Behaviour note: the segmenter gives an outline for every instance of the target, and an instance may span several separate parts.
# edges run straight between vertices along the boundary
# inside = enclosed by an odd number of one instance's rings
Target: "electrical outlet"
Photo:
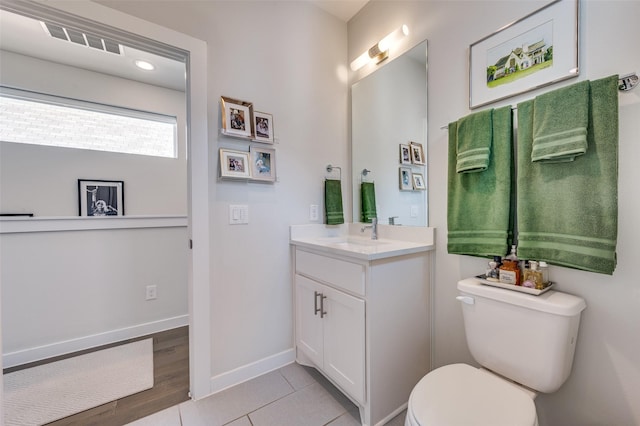
[[[146,287],[146,300],[153,300],[157,298],[157,286],[155,285],[149,285],[147,286]]]
[[[319,219],[319,206],[317,205],[312,204],[311,206],[310,204],[309,215],[309,220],[312,221],[318,221]]]

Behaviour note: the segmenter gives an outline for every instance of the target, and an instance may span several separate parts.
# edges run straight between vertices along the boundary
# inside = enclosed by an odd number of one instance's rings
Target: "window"
[[[177,158],[177,122],[175,117],[111,106],[12,89],[2,88],[0,95],[0,141],[103,151],[171,158]]]

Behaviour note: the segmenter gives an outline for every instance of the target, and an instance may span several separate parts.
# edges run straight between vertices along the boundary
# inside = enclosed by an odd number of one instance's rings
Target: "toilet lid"
[[[473,425],[514,426],[532,426],[538,423],[534,401],[523,390],[489,373],[465,364],[452,364],[434,370],[421,379],[411,393],[409,404],[412,416],[422,426],[435,425],[464,426]]]

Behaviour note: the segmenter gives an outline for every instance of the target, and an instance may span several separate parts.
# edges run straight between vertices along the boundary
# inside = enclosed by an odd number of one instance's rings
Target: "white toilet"
[[[452,364],[435,369],[422,378],[414,388],[409,399],[405,426],[533,426],[538,424],[534,399],[538,392],[551,393],[559,389],[569,376],[572,366],[581,312],[587,306],[582,298],[552,290],[537,296],[481,284],[477,279],[469,278],[458,283],[463,314],[467,343],[473,358],[484,368],[477,368],[464,364]]]

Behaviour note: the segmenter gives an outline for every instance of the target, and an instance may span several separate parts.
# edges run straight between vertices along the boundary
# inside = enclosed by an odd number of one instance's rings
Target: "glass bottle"
[[[530,268],[526,270],[523,280],[523,287],[534,288],[540,290],[544,288],[543,280],[542,276],[542,272],[538,270],[538,262],[534,261],[529,261]]]
[[[549,285],[549,273],[548,266],[547,262],[543,261],[539,261],[539,269],[542,274],[542,281],[545,288]]]
[[[499,281],[506,284],[520,285],[521,283],[520,270],[517,261],[505,259],[502,265],[499,270]]]

